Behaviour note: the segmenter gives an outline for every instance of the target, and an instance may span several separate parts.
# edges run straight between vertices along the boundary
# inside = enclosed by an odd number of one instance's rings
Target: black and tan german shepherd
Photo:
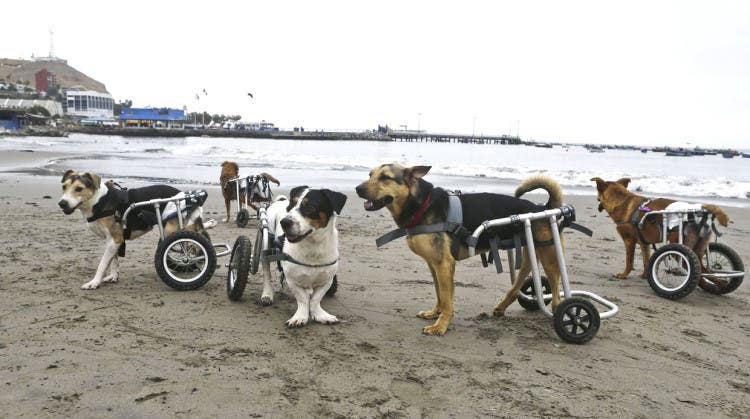
[[[424,180],[431,166],[404,167],[396,163],[382,165],[373,169],[369,174],[369,179],[356,187],[357,194],[366,201],[363,207],[368,211],[375,211],[384,207],[388,209],[399,227],[407,228],[444,222],[447,218],[449,203],[449,195],[447,191]],[[437,319],[434,324],[424,327],[423,333],[440,336],[445,333],[453,316],[454,282],[455,262],[468,258],[468,245],[453,234],[445,232],[407,235],[407,243],[410,249],[426,261],[432,275],[437,297],[437,304],[429,311],[420,311],[417,316],[426,319]],[[508,216],[557,208],[562,205],[562,190],[557,182],[547,176],[534,176],[523,181],[515,191],[515,197],[489,193],[459,194],[463,216],[463,226],[471,232],[484,221]],[[552,303],[553,312],[559,303],[560,273],[554,246],[536,246],[536,254],[549,279],[553,298]],[[502,316],[507,308],[517,297],[524,278],[529,275],[531,268],[526,247],[524,245],[522,262],[513,286],[493,309],[494,316]],[[545,220],[531,222],[535,242],[549,241],[552,237],[549,221]],[[517,198],[525,193],[540,188],[546,190],[549,195],[547,205],[537,205],[527,200]],[[488,239],[480,239],[477,248],[477,254],[487,252],[489,248]],[[490,233],[504,237],[514,227],[507,226],[494,229]]]

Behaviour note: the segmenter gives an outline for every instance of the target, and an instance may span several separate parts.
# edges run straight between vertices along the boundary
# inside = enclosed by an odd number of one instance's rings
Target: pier
[[[388,135],[394,141],[417,142],[431,142],[454,143],[491,144],[523,144],[519,137],[504,135],[498,136],[447,134],[431,133],[419,131],[391,131]]]
[[[391,131],[387,133],[369,132],[345,132],[323,131],[292,132],[288,131],[265,131],[214,129],[155,128],[135,127],[126,128],[86,126],[66,127],[66,131],[87,134],[128,136],[149,137],[218,137],[310,140],[388,141],[438,143],[495,144],[524,144],[519,137],[506,135],[497,136],[432,133],[421,131]]]

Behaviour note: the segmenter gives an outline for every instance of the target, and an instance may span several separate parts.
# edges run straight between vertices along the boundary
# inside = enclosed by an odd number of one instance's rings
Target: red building
[[[36,90],[42,92],[47,92],[51,88],[55,88],[57,85],[56,80],[56,76],[45,68],[35,73]]]

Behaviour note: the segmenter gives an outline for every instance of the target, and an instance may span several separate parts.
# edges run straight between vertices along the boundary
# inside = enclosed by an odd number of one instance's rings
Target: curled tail
[[[710,212],[711,214],[715,215],[721,225],[725,227],[729,224],[729,218],[725,211],[720,207],[715,205],[707,204],[702,204],[701,207],[706,210]]]
[[[558,208],[562,206],[562,188],[555,180],[548,176],[542,175],[536,175],[528,178],[522,181],[520,185],[516,188],[515,197],[520,197],[526,193],[540,188],[546,190],[549,195],[549,199],[546,205],[546,209]]]

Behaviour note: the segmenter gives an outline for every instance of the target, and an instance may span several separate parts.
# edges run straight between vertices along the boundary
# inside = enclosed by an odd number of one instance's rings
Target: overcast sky
[[[54,31],[54,54],[104,84],[117,102],[130,98],[136,107],[176,107],[215,113],[238,114],[251,121],[264,119],[284,128],[367,130],[379,124],[438,132],[489,134],[519,134],[525,140],[644,144],[683,144],[750,148],[750,1],[383,1],[132,1],[124,2],[36,0],[32,3],[13,2],[2,5],[0,58],[24,58],[49,55],[49,30]]]

